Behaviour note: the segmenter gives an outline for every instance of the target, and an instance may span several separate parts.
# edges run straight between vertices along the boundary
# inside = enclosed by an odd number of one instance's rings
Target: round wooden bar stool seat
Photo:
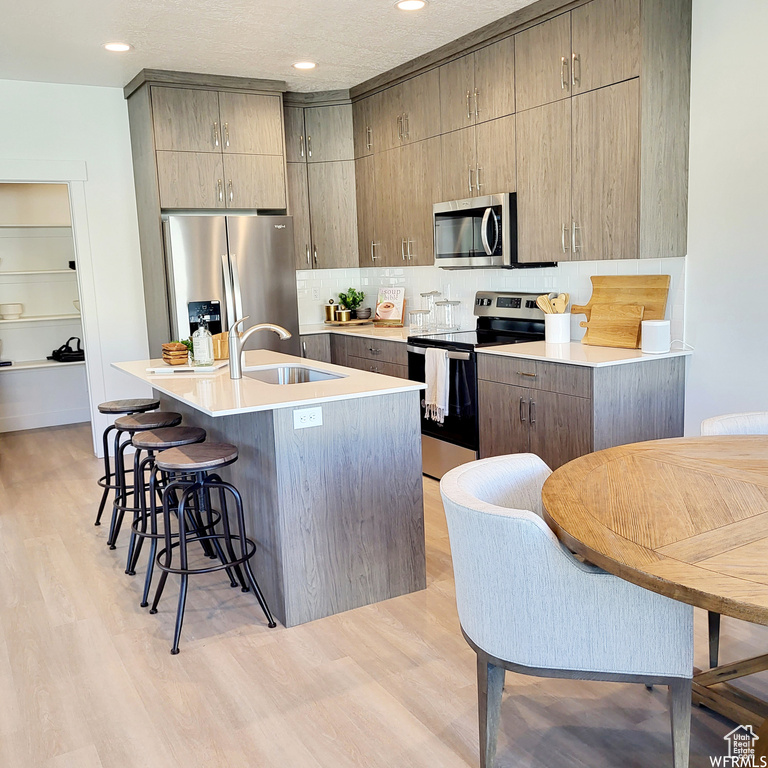
[[[181,423],[182,417],[180,413],[169,411],[153,411],[155,412],[135,413],[119,417],[115,421],[115,425],[117,429],[133,433],[137,431],[151,430],[168,427],[174,427]]]
[[[176,447],[203,442],[207,436],[204,429],[198,427],[174,426],[139,432],[133,436],[132,441],[135,448],[150,451],[161,451]]]
[[[238,457],[238,450],[236,446],[225,443],[202,443],[173,448],[161,452],[156,458],[156,464],[158,468],[165,471],[188,472],[200,472],[220,468],[233,463]]]
[[[153,398],[142,398],[138,399],[123,399],[103,402],[98,407],[99,412],[105,414],[120,414],[141,413],[157,409],[161,406],[159,399]]]

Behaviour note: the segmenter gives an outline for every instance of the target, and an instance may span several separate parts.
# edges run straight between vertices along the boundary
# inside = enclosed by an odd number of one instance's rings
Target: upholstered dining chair
[[[440,485],[448,526],[455,578],[457,607],[463,635],[477,655],[477,673],[481,768],[493,768],[506,670],[534,676],[668,685],[670,690],[674,768],[688,767],[693,656],[693,608],[627,582],[576,558],[555,536],[542,517],[541,489],[551,471],[544,462],[534,454],[516,454],[471,462],[445,473]]]
[[[702,436],[735,435],[768,435],[768,412],[746,412],[740,413],[726,414],[702,420],[700,430]],[[709,663],[711,669],[718,665],[720,634],[720,614],[709,610],[708,615],[709,645]]]

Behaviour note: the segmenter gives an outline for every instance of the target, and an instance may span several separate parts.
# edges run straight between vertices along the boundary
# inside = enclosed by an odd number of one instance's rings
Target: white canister
[[[670,320],[642,320],[641,341],[641,351],[646,354],[661,354],[670,352],[671,344]]]
[[[562,344],[570,342],[570,335],[571,313],[548,314],[544,314],[545,326],[545,342],[548,344]]]

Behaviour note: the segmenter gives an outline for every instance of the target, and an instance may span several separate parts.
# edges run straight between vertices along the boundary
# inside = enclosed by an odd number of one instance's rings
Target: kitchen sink
[[[247,377],[271,384],[284,385],[317,382],[343,378],[345,376],[300,365],[283,365],[281,366],[265,366],[243,370],[243,375]]]

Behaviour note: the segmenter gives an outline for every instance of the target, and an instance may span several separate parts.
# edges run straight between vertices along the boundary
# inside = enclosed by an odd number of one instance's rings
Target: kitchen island
[[[163,365],[159,360],[118,363],[115,367],[151,385],[164,408],[181,412],[186,424],[204,427],[209,441],[229,442],[239,447],[239,460],[222,471],[222,476],[236,485],[244,496],[248,531],[258,547],[252,565],[273,614],[287,627],[425,588],[426,578],[422,486],[419,399],[424,384],[262,350],[246,351],[242,379],[230,380],[227,366],[213,373],[148,373],[146,369]],[[278,379],[278,368],[301,366],[315,372],[303,376],[318,379],[281,385],[261,379]]]

